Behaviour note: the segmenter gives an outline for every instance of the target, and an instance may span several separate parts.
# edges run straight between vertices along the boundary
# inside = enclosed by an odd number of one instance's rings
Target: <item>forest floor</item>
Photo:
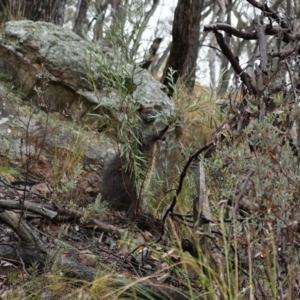
[[[145,229],[141,230],[121,214],[107,210],[101,212],[101,222],[114,226],[122,232],[122,236],[104,233],[93,226],[85,226],[81,220],[55,221],[45,219],[39,215],[25,210],[21,211],[15,210],[29,225],[38,235],[44,245],[46,245],[47,259],[43,268],[36,265],[26,266],[21,258],[19,261],[0,259],[0,299],[63,299],[78,299],[70,295],[77,294],[78,286],[84,287],[85,293],[91,295],[90,287],[96,281],[104,277],[110,282],[102,291],[98,292],[98,296],[89,296],[88,299],[114,299],[110,294],[117,283],[124,280],[142,278],[157,285],[163,282],[165,286],[170,286],[171,290],[178,288],[187,292],[189,288],[176,273],[176,268],[171,268],[165,263],[167,259],[178,265],[180,257],[178,250],[155,243],[159,234],[157,229],[151,232]],[[47,201],[53,204],[54,201],[28,189],[24,194],[24,187],[22,183],[7,186],[2,182],[0,186],[0,201],[21,201],[25,200],[33,204],[43,206]],[[20,242],[18,235],[4,223],[0,223],[0,243],[14,245],[17,249]],[[201,287],[194,281],[191,274],[190,279],[194,288],[200,291]],[[59,282],[53,282],[53,277],[60,278]],[[190,299],[184,296],[177,299]]]

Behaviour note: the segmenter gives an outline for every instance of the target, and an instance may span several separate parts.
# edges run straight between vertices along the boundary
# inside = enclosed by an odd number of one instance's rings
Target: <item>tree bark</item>
[[[14,6],[12,2],[8,0],[0,0],[0,20],[3,22],[5,22],[9,20],[11,15],[12,15],[14,11],[15,11]]]
[[[212,93],[214,94],[216,83],[216,58],[217,60],[216,52],[215,47],[216,49],[217,43],[215,38],[212,34],[209,44],[210,48],[209,46],[207,57],[208,59],[209,70],[210,74],[210,84],[212,88]],[[216,3],[214,3],[213,8],[213,12],[212,23],[214,23],[217,18],[217,8]]]
[[[228,88],[231,74],[230,69],[229,62],[225,56],[223,56],[219,59],[221,60],[220,69],[220,74],[221,76],[218,85],[217,91],[217,95],[218,97],[222,97],[224,95]],[[227,15],[227,24],[231,25],[231,15],[229,12]],[[229,43],[230,35],[228,34],[226,35],[225,36],[225,40],[228,45]],[[233,3],[232,0],[229,0],[228,3],[228,8],[233,7]]]
[[[193,0],[189,1],[179,0],[175,10],[172,33],[173,40],[169,58],[161,80],[169,89],[169,96],[172,96],[174,91],[172,85],[176,83],[179,77],[183,80],[187,87],[193,88],[195,83],[196,63],[198,55],[199,42],[201,13],[203,5],[203,1]],[[175,70],[174,74],[170,74],[170,69]]]
[[[73,30],[75,33],[82,37],[82,31],[84,27],[84,26],[87,22],[86,13],[87,15],[88,5],[88,1],[86,0],[81,0],[78,8],[78,12],[75,19],[75,22]]]
[[[0,17],[5,21],[24,18],[29,20],[36,21],[41,21],[50,22],[62,26],[64,22],[65,6],[67,0],[42,0],[44,1],[37,0],[15,1],[4,0],[0,0]]]
[[[140,65],[141,68],[145,69],[149,69],[156,55],[158,49],[162,40],[162,38],[156,38],[153,42],[148,52],[148,54],[145,58],[145,59]]]
[[[164,51],[160,58],[153,64],[152,65],[150,70],[153,77],[156,77],[158,73],[160,68],[167,59],[169,53],[171,48],[171,43],[169,43],[167,47]]]
[[[44,1],[36,0],[28,0],[24,2],[24,12],[23,16],[27,19],[35,21],[40,21],[51,22],[58,25],[62,26],[64,21],[64,17],[65,7],[66,0],[42,0]]]

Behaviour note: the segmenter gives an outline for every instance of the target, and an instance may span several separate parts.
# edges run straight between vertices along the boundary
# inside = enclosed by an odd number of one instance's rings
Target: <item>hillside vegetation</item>
[[[116,34],[112,37],[113,59],[119,59],[116,68],[103,67],[99,72],[99,81],[94,80],[92,72],[87,72],[79,83],[93,87],[92,93],[106,87],[105,100],[112,91],[113,99],[122,99],[110,110],[104,105],[96,104],[89,112],[98,122],[88,122],[86,117],[76,119],[72,125],[78,134],[73,138],[71,129],[63,132],[68,147],[53,146],[51,172],[45,172],[48,160],[41,153],[48,150],[47,135],[53,132],[66,120],[72,119],[65,110],[53,110],[41,104],[49,84],[53,84],[53,78],[43,78],[41,86],[35,86],[31,94],[12,83],[9,74],[0,74],[2,86],[0,104],[11,101],[19,122],[10,127],[12,138],[18,129],[16,124],[23,124],[23,135],[18,136],[19,154],[17,161],[10,161],[4,150],[0,154],[0,297],[4,299],[228,299],[300,299],[300,223],[300,176],[299,67],[300,43],[299,20],[256,1],[248,1],[259,13],[254,19],[251,30],[242,29],[220,22],[205,25],[204,30],[215,37],[218,50],[230,65],[232,88],[227,89],[222,100],[218,99],[220,89],[191,84],[195,78],[187,82],[185,77],[177,78],[176,70],[169,69],[168,85],[161,96],[166,98],[175,115],[164,115],[156,108],[150,107],[148,123],[152,124],[154,115],[163,129],[155,135],[155,155],[149,158],[145,154],[143,140],[137,133],[144,107],[134,100],[135,91],[142,88],[134,82],[136,72],[143,75],[138,63],[131,63],[132,73],[126,73],[127,61],[115,53],[128,54],[120,43],[122,36]],[[130,212],[112,208],[101,192],[101,182],[104,172],[90,172],[96,177],[94,189],[87,188],[81,181],[91,183],[92,177],[85,178],[85,169],[93,170],[94,160],[84,154],[92,133],[101,136],[114,135],[114,142],[105,144],[109,149],[115,147],[114,158],[121,163],[119,177],[123,188],[129,180],[136,197],[132,205],[135,209]],[[256,41],[256,51],[245,68],[230,45],[230,38],[238,40],[242,48],[246,40]],[[40,124],[46,125],[43,141],[31,157],[33,115],[38,118]],[[112,24],[118,29],[117,15],[113,15]],[[20,114],[25,110],[30,112],[30,117],[26,119]],[[91,97],[91,93],[80,91],[82,97]],[[96,53],[96,59],[110,56]],[[63,78],[55,82],[55,88],[63,82]],[[54,116],[56,121],[51,124],[50,117]],[[43,68],[45,62],[37,61]],[[89,71],[97,64],[91,63]]]

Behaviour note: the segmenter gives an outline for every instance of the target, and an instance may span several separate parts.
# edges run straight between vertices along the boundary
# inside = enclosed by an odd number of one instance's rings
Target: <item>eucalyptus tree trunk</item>
[[[0,8],[1,18],[6,21],[12,20],[25,19],[36,21],[41,21],[50,22],[62,26],[64,22],[64,17],[66,0],[42,0],[44,1],[36,0],[16,1],[4,0],[0,0]]]
[[[220,67],[220,76],[218,84],[217,93],[217,97],[222,97],[227,90],[229,85],[230,77],[232,73],[229,62],[225,56],[223,56],[219,59],[221,60]],[[231,13],[226,14],[227,20],[227,24],[231,24]],[[234,4],[232,0],[230,0],[226,3],[228,3],[228,9],[232,9],[232,8]],[[230,36],[226,34],[225,39],[228,44],[229,42]],[[224,22],[224,20],[221,21]]]
[[[80,0],[79,3],[77,10],[76,18],[75,19],[73,31],[80,36],[82,36],[82,32],[84,28],[84,25],[87,24],[87,19],[86,15],[88,10],[88,0]]]
[[[94,26],[94,35],[93,40],[96,41],[103,39],[103,33],[110,31],[109,35],[122,36],[121,31],[124,27],[126,19],[126,11],[127,5],[128,0],[124,1],[120,0],[106,0],[100,1],[98,0],[96,3],[97,16],[96,17],[96,22]],[[111,23],[109,29],[104,30],[104,25],[107,18],[111,18]],[[109,10],[110,6],[110,12],[109,17],[106,15]]]
[[[187,1],[183,0],[179,0],[175,10],[172,33],[172,44],[168,61],[165,68],[161,81],[169,88],[169,95],[172,96],[173,92],[173,84],[175,84],[180,77],[188,88],[193,88],[195,83],[196,69],[196,63],[198,55],[200,30],[200,25],[201,13],[204,1],[194,0]],[[174,72],[170,72],[172,69]]]
[[[24,8],[23,13],[23,17],[30,20],[37,21],[41,21],[50,22],[62,26],[64,21],[64,17],[66,0],[42,0],[44,1],[36,0],[27,0],[23,2]]]
[[[208,54],[208,61],[210,76],[210,84],[212,88],[213,92],[216,85],[216,80],[217,82],[216,75],[216,61],[217,57],[216,56],[216,52],[217,44],[216,39],[214,35],[212,35],[209,43],[210,49],[209,47]],[[217,7],[216,3],[214,3],[213,8],[213,12],[212,23],[214,23],[217,18]]]

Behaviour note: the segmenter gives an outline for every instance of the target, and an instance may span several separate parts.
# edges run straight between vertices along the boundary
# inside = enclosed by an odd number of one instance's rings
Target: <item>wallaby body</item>
[[[137,190],[137,178],[134,178],[133,172],[124,168],[126,162],[125,157],[116,156],[108,164],[103,176],[102,185],[102,195],[104,200],[108,202],[109,206],[114,209],[127,212],[131,216],[139,212],[141,206],[140,191]],[[144,157],[144,163],[143,168],[145,168],[144,177],[146,177],[141,180],[146,184],[142,184],[144,189],[147,184],[148,178],[152,172],[155,163],[154,158],[156,150],[157,142],[163,138],[169,127],[168,126],[157,132],[149,131],[149,126],[153,126],[153,124],[157,115],[157,111],[152,108],[148,109],[145,109],[139,112],[140,121],[137,135],[140,139],[139,143],[141,152]]]

